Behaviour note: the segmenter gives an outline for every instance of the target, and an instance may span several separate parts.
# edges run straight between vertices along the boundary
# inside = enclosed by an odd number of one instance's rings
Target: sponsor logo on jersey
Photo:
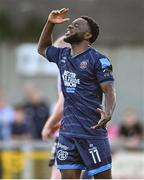
[[[64,56],[65,57],[62,57],[61,61],[62,63],[66,63],[66,59],[68,59]]]
[[[58,142],[57,147],[58,148],[60,148],[66,150],[69,148],[67,146],[62,144]]]
[[[66,88],[66,92],[69,93],[74,93],[78,83],[79,85],[80,83],[80,79],[77,79],[76,77],[76,73],[70,72],[65,70],[62,76],[64,83],[64,84]]]

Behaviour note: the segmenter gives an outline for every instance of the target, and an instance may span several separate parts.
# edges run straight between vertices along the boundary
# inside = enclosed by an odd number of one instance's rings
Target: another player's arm
[[[65,18],[65,14],[70,10],[68,8],[64,8],[60,10],[55,10],[50,13],[49,15],[46,23],[41,34],[38,44],[38,53],[43,56],[45,57],[45,52],[46,48],[52,44],[52,35],[53,29],[55,24],[60,24],[69,20],[69,18]]]
[[[60,92],[58,100],[55,106],[54,110],[52,114],[49,118],[45,124],[45,125],[42,131],[42,137],[45,142],[47,140],[49,135],[50,135],[52,129],[56,124],[60,122],[60,121],[63,116],[63,110],[64,98],[62,92]]]
[[[94,128],[101,128],[106,126],[107,122],[111,120],[112,115],[116,104],[116,95],[113,81],[108,81],[110,82],[101,83],[100,86],[104,94],[105,98],[105,111],[101,109],[99,109],[98,107],[97,112],[98,110],[101,115],[101,118],[98,123],[99,124],[97,124],[91,127]]]

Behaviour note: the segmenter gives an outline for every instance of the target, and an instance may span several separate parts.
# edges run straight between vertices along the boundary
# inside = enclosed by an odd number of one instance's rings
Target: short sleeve
[[[111,63],[108,58],[104,57],[101,58],[100,57],[95,66],[95,68],[97,81],[100,83],[108,81],[114,81],[113,72],[112,64]]]
[[[60,74],[59,72],[57,79],[57,88],[59,93],[62,91],[61,86],[61,79]]]
[[[53,62],[57,64],[58,64],[59,58],[62,48],[58,48],[53,46],[48,46],[46,49],[45,53],[46,57],[48,60],[48,61]]]

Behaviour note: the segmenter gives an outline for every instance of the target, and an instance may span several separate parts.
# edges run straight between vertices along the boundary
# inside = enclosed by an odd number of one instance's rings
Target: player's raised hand
[[[107,115],[107,113],[101,109],[99,108],[97,108],[97,111],[101,114],[101,118],[96,125],[95,125],[90,128],[94,129],[107,127],[106,126],[107,123],[109,123],[107,122],[111,120],[111,117]]]
[[[66,13],[69,11],[69,8],[65,8],[58,10],[54,10],[50,13],[48,17],[48,21],[55,24],[59,24],[70,20],[70,18],[65,18]]]

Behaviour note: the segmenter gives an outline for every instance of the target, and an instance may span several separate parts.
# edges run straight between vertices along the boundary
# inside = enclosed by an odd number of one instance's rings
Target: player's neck
[[[88,43],[86,42],[82,42],[78,44],[74,44],[70,45],[72,46],[71,52],[71,55],[74,56],[82,53],[88,49],[90,47]]]

